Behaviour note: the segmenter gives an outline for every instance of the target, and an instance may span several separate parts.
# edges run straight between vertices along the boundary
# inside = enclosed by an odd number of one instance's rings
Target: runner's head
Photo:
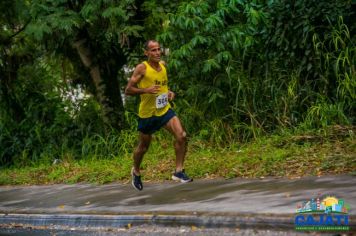
[[[145,46],[145,54],[148,58],[148,61],[154,62],[158,62],[157,63],[161,60],[161,49],[159,43],[155,40],[149,40],[145,43],[144,48]]]

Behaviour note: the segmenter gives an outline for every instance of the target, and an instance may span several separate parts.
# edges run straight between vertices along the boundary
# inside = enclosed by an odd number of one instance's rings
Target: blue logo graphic
[[[302,230],[333,231],[344,231],[349,230],[349,219],[348,214],[350,207],[343,199],[339,199],[333,196],[325,196],[327,197],[319,198],[321,197],[314,198],[297,205],[295,220],[295,230]]]

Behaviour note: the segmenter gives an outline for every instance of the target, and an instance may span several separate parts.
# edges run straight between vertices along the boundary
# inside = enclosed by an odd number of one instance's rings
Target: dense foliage
[[[208,137],[215,133],[214,130],[225,130],[225,135],[241,138],[255,135],[259,132],[269,132],[279,127],[292,127],[303,124],[310,128],[324,125],[353,123],[355,103],[355,36],[350,30],[356,31],[349,17],[351,13],[349,1],[271,1],[267,4],[263,1],[218,1],[194,1],[180,6],[176,14],[171,14],[169,26],[159,37],[171,51],[168,58],[172,74],[176,76],[174,85],[183,98],[178,106],[193,130],[204,132]],[[345,21],[350,23],[348,28]]]
[[[298,127],[307,129],[323,127],[334,124],[355,124],[356,78],[356,25],[354,21],[355,7],[350,1],[312,0],[283,1],[279,0],[265,1],[223,0],[187,1],[127,0],[123,1],[95,0],[80,1],[76,0],[3,0],[0,5],[0,165],[26,165],[36,162],[51,162],[54,158],[65,159],[106,158],[120,155],[131,151],[135,141],[135,118],[137,99],[122,99],[121,92],[129,75],[127,71],[142,59],[142,45],[147,38],[157,38],[168,53],[165,57],[168,63],[171,89],[177,93],[174,105],[191,136],[223,145],[233,141],[245,141],[280,129]]]
[[[81,157],[87,153],[83,148],[86,136],[96,139],[95,134],[108,135],[113,129],[117,132],[127,127],[121,94],[120,80],[118,73],[128,60],[128,55],[143,38],[139,35],[143,28],[140,15],[136,14],[142,3],[133,1],[43,1],[39,0],[29,1],[16,0],[18,1],[2,1],[1,6],[1,51],[1,74],[0,89],[1,93],[0,142],[0,164],[15,163],[24,164],[39,160],[51,160],[68,156]]]

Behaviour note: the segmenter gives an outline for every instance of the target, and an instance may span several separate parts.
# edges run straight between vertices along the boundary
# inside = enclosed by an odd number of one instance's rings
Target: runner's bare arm
[[[137,85],[143,77],[145,73],[146,69],[146,67],[145,65],[141,63],[142,64],[137,65],[126,87],[125,92],[126,95],[134,95],[147,93],[156,94],[158,91],[160,86],[156,85],[152,86],[148,88],[138,88]]]

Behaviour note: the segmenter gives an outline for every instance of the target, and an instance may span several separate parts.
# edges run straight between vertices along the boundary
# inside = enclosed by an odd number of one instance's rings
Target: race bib
[[[162,108],[166,106],[168,102],[168,94],[166,93],[164,94],[162,94],[156,97],[156,106],[157,110],[158,108]]]

